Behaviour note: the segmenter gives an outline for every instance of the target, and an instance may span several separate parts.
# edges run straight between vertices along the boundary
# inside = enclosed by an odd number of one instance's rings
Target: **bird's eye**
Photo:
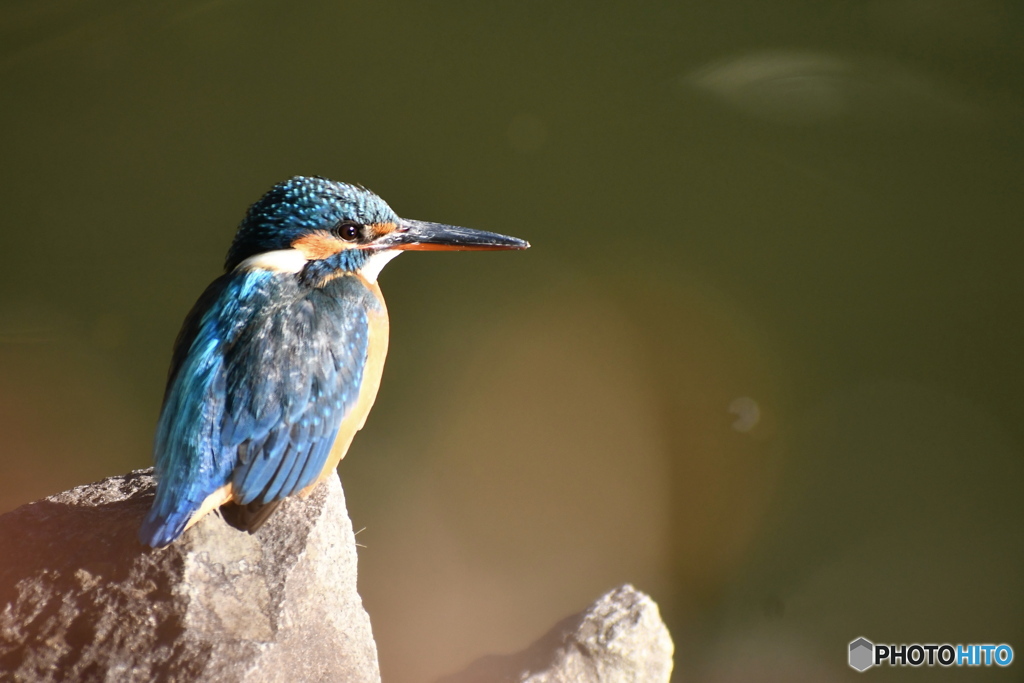
[[[360,237],[362,233],[362,226],[356,223],[350,222],[343,222],[336,227],[335,230],[336,234],[342,239],[346,241],[353,241]]]

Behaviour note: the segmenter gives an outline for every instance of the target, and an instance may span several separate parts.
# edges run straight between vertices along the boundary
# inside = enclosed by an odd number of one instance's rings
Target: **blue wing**
[[[152,546],[166,545],[180,534],[207,496],[226,484],[232,483],[236,502],[266,504],[295,493],[313,482],[325,465],[340,423],[356,403],[368,346],[368,311],[380,305],[357,277],[340,276],[320,288],[309,289],[287,274],[256,270],[225,275],[209,288],[185,323],[175,351],[164,406],[157,430],[155,457],[159,491],[139,536]]]

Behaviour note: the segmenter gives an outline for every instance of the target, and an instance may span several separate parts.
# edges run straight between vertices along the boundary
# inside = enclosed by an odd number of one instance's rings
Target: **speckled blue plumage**
[[[297,176],[274,186],[258,201],[251,206],[240,226],[227,256],[225,267],[230,270],[249,257],[272,250],[288,248],[296,238],[308,231],[328,227],[346,219],[356,220],[364,224],[396,222],[398,218],[392,209],[377,195],[359,186],[316,177],[303,177]]]
[[[327,273],[355,273],[363,251],[346,251],[322,262],[312,262],[301,274],[235,267],[248,257],[277,249],[285,249],[306,230],[326,229],[343,219],[369,223],[396,220],[390,208],[375,195],[358,187],[315,178],[294,178],[276,186],[251,208],[239,229],[227,260],[228,272],[209,286],[188,316],[177,341],[154,448],[159,491],[140,531],[140,540],[152,546],[164,546],[179,536],[207,496],[231,481],[240,504],[268,503],[293,494],[314,482],[325,465],[339,425],[356,402],[367,356],[368,318],[381,304],[360,278],[350,274],[325,279]]]

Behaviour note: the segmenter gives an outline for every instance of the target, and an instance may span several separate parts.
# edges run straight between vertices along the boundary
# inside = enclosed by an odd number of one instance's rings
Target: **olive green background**
[[[486,653],[515,651],[619,582],[632,582],[656,598],[674,635],[678,681],[859,681],[846,664],[846,644],[860,635],[881,643],[1009,643],[1024,656],[1024,462],[1022,231],[1024,163],[1024,10],[1000,0],[743,1],[576,3],[14,1],[0,6],[0,511],[84,482],[147,465],[172,340],[187,309],[215,276],[243,210],[272,184],[293,174],[317,174],[370,186],[404,216],[505,232],[533,242],[525,254],[407,254],[380,277],[392,316],[391,353],[376,408],[340,469],[360,543],[361,592],[374,623],[385,681],[427,681]],[[1020,680],[1021,661],[1004,670],[882,669],[862,674],[880,680]]]

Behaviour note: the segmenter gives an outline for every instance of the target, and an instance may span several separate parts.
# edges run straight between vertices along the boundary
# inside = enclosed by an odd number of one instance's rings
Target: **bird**
[[[276,185],[249,207],[227,252],[224,273],[210,284],[187,315],[175,343],[154,441],[155,498],[139,529],[139,541],[153,548],[165,547],[215,509],[236,528],[254,533],[288,496],[307,496],[318,483],[333,473],[366,420],[378,392],[389,341],[389,317],[377,279],[382,267],[404,251],[459,250],[522,250],[531,246],[523,239],[457,226],[400,218],[382,198],[362,186],[318,177],[295,176]]]

